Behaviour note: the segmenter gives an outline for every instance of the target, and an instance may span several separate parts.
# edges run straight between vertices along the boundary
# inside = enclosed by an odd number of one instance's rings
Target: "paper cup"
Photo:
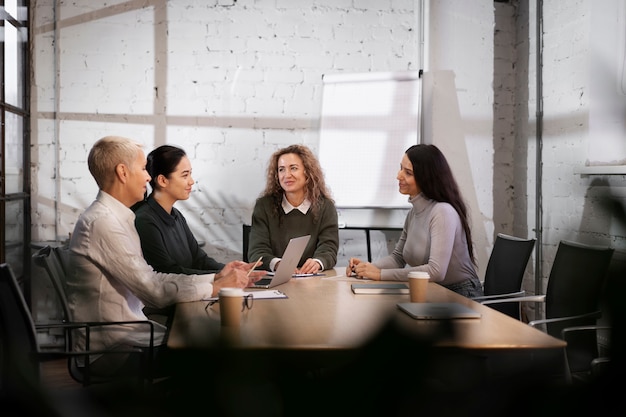
[[[243,303],[243,289],[239,288],[222,288],[219,292],[219,300],[221,323],[222,326],[239,326],[241,319]]]
[[[408,278],[410,291],[410,302],[426,302],[426,298],[427,294],[428,284],[430,277],[428,272],[420,271],[409,272]]]

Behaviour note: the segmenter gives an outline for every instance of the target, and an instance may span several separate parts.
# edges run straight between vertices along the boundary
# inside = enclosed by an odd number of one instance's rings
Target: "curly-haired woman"
[[[275,271],[283,253],[290,239],[304,235],[312,235],[298,266],[297,273],[314,273],[334,267],[337,261],[338,243],[338,218],[334,202],[325,184],[323,172],[317,159],[310,149],[302,145],[292,145],[275,152],[270,159],[267,171],[267,180],[265,189],[257,200],[253,212],[249,241],[248,260],[262,258],[264,270]]]

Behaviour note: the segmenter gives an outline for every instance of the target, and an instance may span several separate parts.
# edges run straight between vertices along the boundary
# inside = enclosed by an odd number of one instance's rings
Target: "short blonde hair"
[[[113,136],[107,136],[98,140],[91,149],[88,156],[88,167],[90,172],[94,178],[100,189],[104,189],[114,181],[116,167],[121,163],[131,168],[138,154],[142,149],[142,145],[125,137]]]

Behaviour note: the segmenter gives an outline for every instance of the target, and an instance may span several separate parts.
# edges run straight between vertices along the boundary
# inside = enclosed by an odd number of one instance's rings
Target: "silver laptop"
[[[273,276],[268,276],[263,278],[255,283],[251,288],[272,288],[278,285],[285,283],[291,279],[293,274],[296,269],[308,242],[311,236],[309,235],[298,237],[290,240],[278,266],[278,267]]]
[[[475,318],[480,318],[482,314],[462,304],[450,302],[443,302],[441,303],[397,303],[398,308],[406,313],[415,319],[452,319]]]

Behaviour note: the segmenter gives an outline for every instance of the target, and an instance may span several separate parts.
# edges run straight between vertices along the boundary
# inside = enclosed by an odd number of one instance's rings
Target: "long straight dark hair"
[[[409,147],[405,152],[412,164],[414,177],[422,193],[428,198],[440,202],[445,202],[451,205],[459,215],[465,233],[469,255],[471,260],[475,263],[474,253],[471,232],[468,220],[468,211],[450,167],[443,153],[435,145],[420,144]]]
[[[157,176],[164,175],[167,179],[175,171],[182,158],[186,156],[186,152],[181,148],[171,145],[161,145],[150,152],[147,157],[146,169],[151,177],[150,184],[154,191],[157,187],[158,181]]]

